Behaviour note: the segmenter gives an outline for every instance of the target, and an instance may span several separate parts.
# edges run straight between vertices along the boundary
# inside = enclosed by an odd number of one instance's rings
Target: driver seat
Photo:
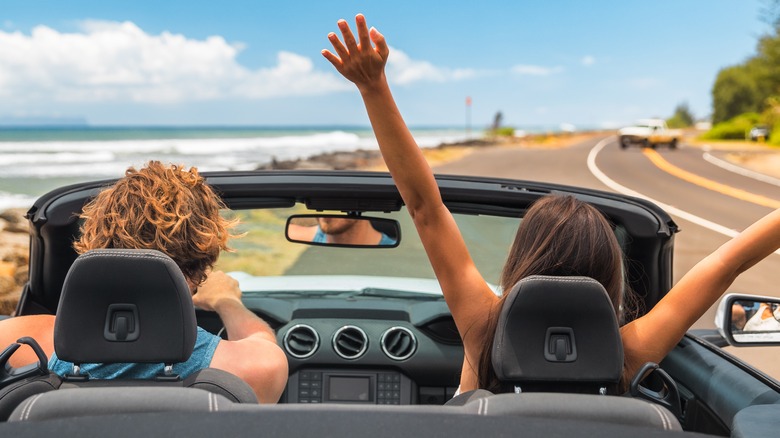
[[[222,370],[207,368],[197,371],[183,379],[176,373],[178,364],[188,361],[194,349],[197,333],[195,313],[190,290],[184,275],[172,259],[159,251],[128,249],[99,249],[86,252],[75,260],[65,279],[55,322],[54,345],[57,359],[73,363],[72,372],[60,377],[51,372],[43,377],[35,377],[0,390],[0,414],[6,416],[25,399],[33,395],[54,390],[67,390],[71,396],[71,409],[89,409],[77,402],[79,388],[94,387],[109,387],[121,395],[121,387],[155,386],[161,387],[197,388],[221,395],[231,402],[258,403],[252,388],[238,377]],[[82,364],[112,367],[128,363],[155,368],[157,375],[150,379],[118,378],[102,380],[92,378],[82,370]],[[150,399],[147,406],[153,411],[157,405],[164,412],[164,402]]]

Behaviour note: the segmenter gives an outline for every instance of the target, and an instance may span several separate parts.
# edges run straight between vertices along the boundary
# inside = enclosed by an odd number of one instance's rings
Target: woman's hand
[[[368,29],[365,18],[362,14],[357,14],[356,19],[356,25],[359,41],[356,40],[347,22],[342,19],[337,22],[344,40],[343,44],[335,33],[328,34],[328,38],[333,46],[338,56],[326,49],[322,51],[323,56],[331,62],[339,73],[355,84],[362,92],[374,86],[385,82],[384,68],[388,58],[389,50],[383,35],[374,28]]]

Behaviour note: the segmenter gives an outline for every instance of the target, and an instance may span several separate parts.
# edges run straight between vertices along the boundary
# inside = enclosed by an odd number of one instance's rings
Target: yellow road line
[[[668,162],[656,151],[646,148],[642,151],[648,159],[660,169],[672,175],[691,183],[695,184],[713,191],[745,201],[771,208],[780,208],[780,201],[758,195],[723,184],[711,180],[684,170]]]

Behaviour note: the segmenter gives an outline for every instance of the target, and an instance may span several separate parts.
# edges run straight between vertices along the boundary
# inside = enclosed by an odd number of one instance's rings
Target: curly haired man
[[[286,386],[288,368],[286,356],[277,344],[274,332],[266,323],[243,305],[237,281],[220,271],[211,270],[222,250],[228,250],[227,242],[232,236],[230,230],[235,224],[218,214],[225,206],[195,168],[186,169],[175,165],[167,166],[152,160],[142,169],[128,168],[124,177],[98,195],[83,208],[81,236],[73,245],[78,254],[101,248],[150,249],[161,251],[173,259],[182,271],[193,293],[193,304],[203,309],[217,312],[225,326],[229,340],[223,340],[199,327],[194,353],[183,368],[187,374],[206,367],[217,368],[237,375],[250,385],[261,402],[276,402]],[[70,371],[70,364],[59,360],[54,353],[53,341],[54,315],[32,315],[0,320],[0,345],[8,345],[24,335],[34,337],[51,359],[49,367],[57,373]],[[142,374],[150,364],[125,364],[103,373],[99,366],[91,370],[90,374],[99,378],[111,378]],[[19,366],[36,361],[32,352],[22,348],[15,356],[12,365]]]

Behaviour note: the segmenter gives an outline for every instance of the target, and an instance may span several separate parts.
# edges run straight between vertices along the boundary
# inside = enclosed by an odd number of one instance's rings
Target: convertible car
[[[721,331],[689,332],[661,364],[650,364],[634,380],[628,393],[605,395],[604,386],[590,394],[524,391],[521,382],[512,394],[469,393],[456,396],[463,354],[461,341],[419,239],[390,176],[382,172],[254,171],[205,174],[230,209],[225,214],[240,218],[242,237],[230,242],[235,252],[222,254],[218,267],[238,279],[245,304],[273,327],[290,363],[286,392],[275,406],[240,403],[222,394],[149,382],[145,385],[103,385],[47,391],[25,398],[0,424],[0,436],[262,435],[267,436],[520,436],[775,436],[780,425],[780,384],[720,349],[728,343],[778,343],[771,331],[750,333],[747,326],[733,326],[736,316],[778,304],[770,298],[731,295],[722,302]],[[531,202],[550,194],[570,195],[593,205],[609,218],[627,259],[629,284],[641,299],[640,314],[649,311],[671,287],[674,238],[679,229],[668,214],[648,201],[595,190],[526,181],[439,175],[437,179],[445,203],[453,213],[479,269],[490,284],[496,284],[516,230]],[[574,320],[542,328],[539,351],[526,348],[518,358],[504,352],[519,382],[535,366],[543,376],[529,380],[574,381],[593,380],[589,360],[598,368],[623,354],[618,341],[611,351],[590,353],[616,333],[616,322],[593,314],[590,295],[559,294],[555,278],[539,278],[519,289],[540,289],[542,294],[519,307],[543,323],[568,311]],[[79,231],[78,214],[85,203],[112,180],[63,187],[39,198],[27,214],[30,222],[30,276],[16,314],[53,314],[68,307],[77,320],[81,307],[61,302],[61,293],[77,256],[70,245]],[[4,369],[0,382],[0,412],[10,387],[47,372],[43,365],[29,369]],[[352,221],[351,225],[369,226],[374,238],[364,241],[337,240],[326,221]],[[510,353],[515,342],[536,341],[532,328],[506,327],[505,335]],[[216,314],[195,309],[197,325],[221,335],[223,326]],[[121,264],[101,268],[103,278],[121,274]],[[126,338],[134,329],[123,323],[120,336]],[[589,329],[601,326],[604,319],[609,336]],[[538,361],[532,366],[522,363],[526,356]],[[579,284],[563,287],[589,287],[585,278]]]

